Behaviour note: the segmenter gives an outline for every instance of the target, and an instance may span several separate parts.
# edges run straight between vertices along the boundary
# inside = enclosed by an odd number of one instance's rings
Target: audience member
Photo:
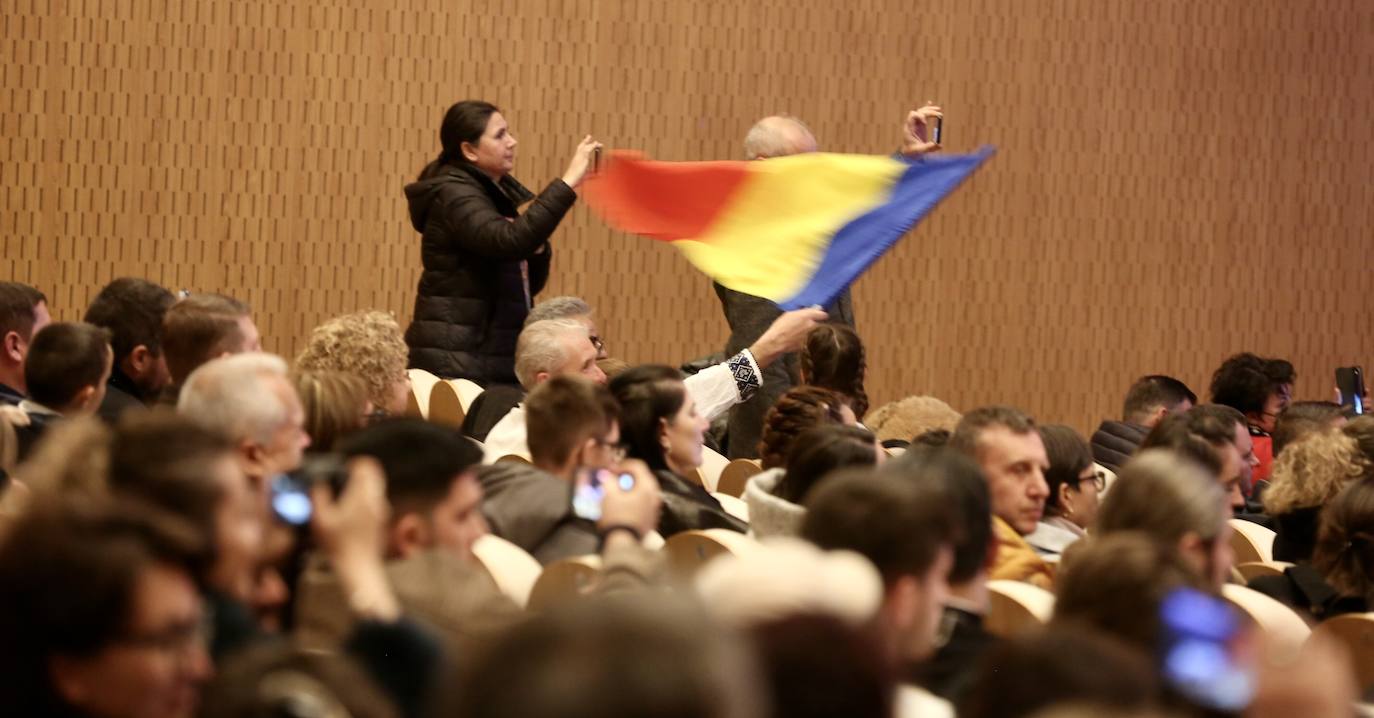
[[[1095,534],[1099,538],[1119,532],[1140,532],[1180,555],[1206,584],[1217,590],[1229,579],[1234,557],[1230,544],[1230,512],[1225,493],[1205,469],[1189,458],[1170,451],[1146,450],[1134,457],[1123,467],[1113,488],[1103,500],[1098,513]]]
[[[825,550],[852,550],[871,561],[883,579],[883,604],[879,611],[879,634],[886,639],[886,651],[893,661],[902,663],[927,661],[936,651],[942,612],[947,595],[956,529],[945,506],[943,488],[932,482],[914,481],[900,471],[883,472],[876,475],[870,470],[849,469],[819,485],[808,499],[800,536]],[[943,704],[924,689],[908,686],[913,702]]]
[[[1004,405],[978,408],[965,414],[950,439],[950,446],[964,452],[979,464],[989,486],[997,548],[996,558],[989,575],[991,579],[1018,580],[1049,588],[1054,576],[1051,568],[1026,542],[1024,537],[1035,531],[1042,517],[1049,492],[1044,476],[1049,464],[1044,445],[1031,418],[1019,410]]]
[[[1323,509],[1346,485],[1358,480],[1374,477],[1374,467],[1363,457],[1354,439],[1339,431],[1326,429],[1318,431],[1287,447],[1275,464],[1272,480],[1263,497],[1265,511],[1275,520],[1276,532],[1273,547],[1273,556],[1276,561],[1295,562],[1310,560],[1317,537],[1319,517]]]
[[[616,468],[624,455],[620,437],[618,405],[605,387],[581,376],[561,375],[539,384],[530,392],[524,404],[532,466],[513,461],[501,461],[482,469],[478,475],[484,492],[483,511],[496,535],[511,541],[545,564],[564,558],[598,552],[599,539],[594,521],[578,517],[573,511],[571,498],[580,474],[590,470]]]
[[[33,336],[51,322],[46,297],[37,289],[21,283],[5,281],[0,283],[0,404],[17,405],[28,395],[24,375],[25,361]]]
[[[781,395],[793,386],[800,374],[798,356],[786,355],[779,363],[764,368],[763,387],[756,399],[744,401],[731,411],[727,446],[729,458],[752,458],[761,436],[765,416]],[[752,161],[817,151],[818,143],[810,129],[798,118],[785,115],[764,117],[749,129],[744,142],[745,156]],[[731,355],[754,342],[779,315],[781,310],[772,301],[728,288],[716,282],[714,288],[731,331],[724,351]],[[898,152],[905,157],[913,158],[938,149],[938,143],[928,141],[928,122],[941,116],[939,107],[928,105],[909,112],[903,124],[903,136]],[[826,309],[829,320],[853,328],[855,323],[850,292],[846,287]]]
[[[962,415],[940,399],[929,396],[910,396],[895,402],[891,402],[874,410],[864,417],[864,425],[874,432],[884,446],[903,446],[913,442],[914,438],[931,431],[945,431],[947,436],[957,425]]]
[[[1167,415],[1186,412],[1196,404],[1198,398],[1182,381],[1165,375],[1148,375],[1141,378],[1131,385],[1124,400],[1121,421],[1103,420],[1091,438],[1092,454],[1095,461],[1115,473],[1139,449],[1147,434]]]
[[[698,610],[674,600],[619,596],[583,601],[539,615],[503,634],[489,649],[475,656],[471,668],[463,673],[452,708],[443,714],[477,718],[638,718],[657,715],[666,718],[742,718],[769,714],[768,706],[759,692],[760,681],[757,666],[735,635],[717,627]]]
[[[1374,465],[1374,416],[1356,416],[1348,421],[1341,431],[1355,440],[1364,459]]]
[[[1103,534],[1077,546],[1065,556],[1055,587],[1056,599],[1050,632],[1066,625],[1083,627],[1123,641],[1148,656],[1157,655],[1164,638],[1160,607],[1167,596],[1179,587],[1211,592],[1217,588],[1202,576],[1171,546],[1146,533],[1130,530]],[[1108,506],[1117,494],[1114,488],[1107,498]],[[1130,463],[1122,470],[1129,471]]]
[[[584,324],[588,331],[588,337],[596,350],[598,362],[610,358],[596,323],[593,308],[583,299],[573,296],[559,296],[541,302],[533,307],[524,324],[525,328],[539,321],[568,319]]]
[[[119,278],[106,285],[92,300],[83,321],[110,331],[114,362],[105,397],[98,412],[102,419],[114,423],[127,411],[143,409],[154,402],[171,381],[162,346],[163,325],[166,312],[175,300],[173,294],[162,286],[138,278]]]
[[[796,614],[756,625],[747,634],[757,653],[775,715],[793,718],[829,718],[835,716],[858,718],[887,718],[893,716],[920,716],[927,718],[954,713],[943,701],[906,698],[906,691],[894,699],[895,676],[889,663],[884,660],[880,642],[873,633],[846,624],[833,616],[818,614]]]
[[[823,425],[805,431],[794,441],[784,466],[765,471],[751,478],[746,485],[743,497],[749,508],[751,534],[758,538],[777,536],[796,536],[805,513],[803,506],[807,497],[823,479],[837,470],[849,467],[876,466],[884,453],[871,433],[858,427]]]
[[[1105,489],[1105,479],[1093,462],[1089,446],[1073,428],[1062,425],[1047,425],[1038,428],[1049,462],[1049,467],[1045,472],[1045,480],[1049,491],[1045,504],[1045,515],[1033,533],[1026,536],[1026,541],[1042,556],[1057,557],[1069,546],[1084,536],[1095,520],[1100,494]]]
[[[1281,412],[1276,422],[1272,440],[1274,458],[1277,459],[1285,448],[1311,433],[1326,429],[1339,429],[1349,423],[1342,407],[1334,402],[1322,401],[1304,401],[1292,403]]]
[[[977,464],[961,452],[944,447],[915,446],[900,457],[884,465],[882,472],[921,486],[938,496],[931,503],[942,507],[952,529],[952,562],[948,577],[949,590],[943,605],[933,655],[926,660],[905,660],[904,672],[906,679],[957,705],[967,695],[975,670],[986,653],[998,641],[984,628],[984,617],[989,610],[988,575],[997,551],[991,523],[991,504],[988,486]]]
[[[162,393],[158,403],[173,406],[177,403],[181,387],[193,371],[210,360],[231,354],[261,352],[261,337],[246,304],[226,296],[214,294],[193,294],[177,301],[166,312],[163,322],[162,347],[171,382]]]
[[[402,714],[374,682],[349,656],[309,651],[283,643],[271,643],[254,647],[234,657],[220,669],[212,682],[206,687],[204,706],[199,714],[200,718],[233,718],[327,716],[358,718],[396,718]]]
[[[1354,481],[1345,486],[1335,498],[1322,509],[1320,529],[1316,536],[1310,562],[1302,561],[1286,568],[1282,575],[1259,577],[1250,582],[1249,586],[1281,601],[1298,611],[1310,622],[1319,622],[1343,613],[1366,612],[1374,605],[1374,482]],[[1276,466],[1276,476],[1281,466]]]
[[[241,353],[210,360],[199,367],[186,378],[177,403],[178,412],[229,438],[237,449],[241,466],[256,491],[265,492],[272,476],[294,470],[300,466],[304,450],[309,446],[310,438],[304,429],[304,411],[294,388],[289,380],[285,361],[273,355],[258,353]]]
[[[966,702],[959,707],[960,718],[1028,718],[1041,709],[1068,703],[1090,704],[1105,715],[1120,711],[1148,709],[1156,705],[1160,691],[1156,670],[1150,660],[1153,656],[1111,637],[1077,626],[1062,626],[1050,631],[1025,635],[994,648],[980,668]]]
[[[665,537],[687,530],[721,528],[744,532],[747,527],[746,523],[731,515],[698,482],[686,478],[696,472],[701,463],[702,440],[708,421],[698,413],[694,396],[687,391],[678,371],[667,366],[647,365],[628,370],[611,382],[609,388],[621,408],[621,436],[629,456],[644,462],[657,478],[663,497],[663,512],[658,531]]]
[[[202,629],[204,612],[193,573],[205,550],[192,528],[145,506],[114,503],[102,497],[84,496],[36,502],[15,524],[0,547],[0,645],[0,691],[4,696],[6,713],[19,716],[107,716],[161,718],[195,716],[201,687],[213,671]]]
[[[336,371],[356,376],[364,382],[374,411],[382,416],[402,416],[405,412],[410,381],[406,370],[408,349],[398,323],[389,313],[374,310],[348,314],[330,319],[313,330],[306,346],[296,358],[294,367],[297,371],[312,372]]]
[[[763,432],[758,451],[764,470],[782,467],[797,437],[811,428],[828,425],[852,425],[856,423],[853,413],[838,394],[830,390],[812,386],[799,386],[788,390],[768,412],[764,422]]]
[[[682,380],[701,414],[709,423],[735,404],[746,400],[761,387],[761,370],[785,353],[799,348],[810,330],[825,315],[814,308],[783,313],[754,344],[723,362],[709,367]],[[552,375],[580,373],[603,384],[606,380],[595,359],[605,348],[599,337],[592,343],[597,330],[589,314],[567,316],[527,324],[516,347],[516,374],[526,392]],[[529,459],[522,407],[513,404],[484,438],[486,463],[491,463],[502,456],[514,455]],[[503,407],[486,409],[489,414],[499,412]],[[565,310],[575,303],[559,303]]]
[[[800,373],[802,384],[826,388],[838,393],[858,420],[862,420],[869,408],[868,396],[864,388],[864,378],[866,367],[866,359],[864,347],[859,336],[852,327],[842,324],[824,323],[811,330],[800,354]]]
[[[1219,465],[1218,479],[1228,495],[1229,504],[1236,513],[1250,511],[1245,497],[1256,461],[1251,437],[1239,412],[1227,406],[1215,405],[1201,405],[1182,413],[1165,417],[1147,436],[1141,448],[1167,448],[1184,454],[1195,460],[1199,460],[1197,449],[1199,444],[1210,447]],[[1213,462],[1203,461],[1208,467]]]
[[[375,410],[366,384],[356,375],[339,371],[298,371],[291,375],[293,385],[301,402],[304,418],[304,430],[309,437],[312,452],[330,452],[340,440],[368,425],[371,421],[384,418],[388,414]]]
[[[1213,373],[1210,389],[1212,403],[1231,407],[1242,413],[1247,428],[1253,439],[1256,462],[1254,472],[1255,480],[1268,480],[1273,459],[1272,436],[1278,416],[1288,404],[1295,375],[1291,364],[1283,360],[1262,358],[1250,353],[1241,353],[1230,357]]]
[[[22,400],[18,406],[27,416],[27,424],[15,428],[18,441],[18,453],[21,460],[27,457],[37,442],[53,423],[67,417],[94,414],[103,400],[112,368],[112,355],[108,331],[88,323],[51,323],[35,334],[28,348],[24,371],[29,398]]]

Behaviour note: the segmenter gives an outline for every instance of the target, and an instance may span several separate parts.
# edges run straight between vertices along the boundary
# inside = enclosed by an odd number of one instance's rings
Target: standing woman
[[[484,101],[466,100],[449,107],[439,132],[443,150],[405,190],[412,224],[422,235],[422,274],[419,282],[414,319],[406,333],[410,367],[423,369],[444,378],[466,378],[484,386],[495,383],[515,383],[514,350],[517,337],[534,298],[548,279],[551,255],[549,238],[576,199],[575,188],[582,182],[600,145],[588,135],[578,146],[563,176],[552,181],[537,197],[511,176],[517,143],[498,107]],[[522,215],[516,208],[534,200]]]

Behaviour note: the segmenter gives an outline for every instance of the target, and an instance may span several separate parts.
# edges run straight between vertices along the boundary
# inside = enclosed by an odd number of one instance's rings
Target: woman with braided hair
[[[865,350],[859,337],[852,327],[840,324],[828,323],[819,325],[811,331],[801,354],[801,378],[803,384],[824,388],[838,393],[859,421],[863,418],[869,406],[869,402],[864,386],[866,363]]]
[[[762,437],[758,450],[763,470],[784,467],[791,448],[796,438],[809,429],[824,425],[854,425],[856,421],[854,413],[841,395],[832,390],[816,386],[799,386],[788,390],[768,412],[765,418]]]

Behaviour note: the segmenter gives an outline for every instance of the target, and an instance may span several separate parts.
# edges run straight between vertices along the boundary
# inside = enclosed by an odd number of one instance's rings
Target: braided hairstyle
[[[814,386],[799,386],[788,390],[768,412],[764,420],[762,436],[758,449],[763,469],[770,469],[784,466],[793,444],[802,433],[814,427],[832,424],[843,425],[844,419],[840,407],[844,402],[840,395],[830,390]]]
[[[864,377],[866,369],[866,359],[864,347],[858,335],[852,328],[841,324],[827,323],[816,326],[809,334],[801,353],[801,370],[804,383],[838,392],[859,419],[863,418],[869,407],[869,400],[864,387]]]

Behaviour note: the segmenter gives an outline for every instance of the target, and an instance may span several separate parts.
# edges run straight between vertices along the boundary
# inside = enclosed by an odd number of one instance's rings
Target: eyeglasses
[[[1099,494],[1106,489],[1106,474],[1100,470],[1094,470],[1092,477],[1080,477],[1076,483],[1080,484],[1085,481],[1091,481]]]
[[[203,614],[197,618],[177,623],[156,631],[144,632],[130,632],[116,638],[113,643],[135,648],[146,648],[170,655],[183,653],[194,648],[203,648],[208,645],[212,630],[212,622],[208,614]]]
[[[618,462],[622,461],[627,457],[629,447],[625,442],[612,443],[599,438],[595,440],[597,445],[604,448],[608,451],[613,462]]]
[[[592,335],[588,337],[592,344],[599,354],[604,351],[604,343],[600,337],[596,335]]]

